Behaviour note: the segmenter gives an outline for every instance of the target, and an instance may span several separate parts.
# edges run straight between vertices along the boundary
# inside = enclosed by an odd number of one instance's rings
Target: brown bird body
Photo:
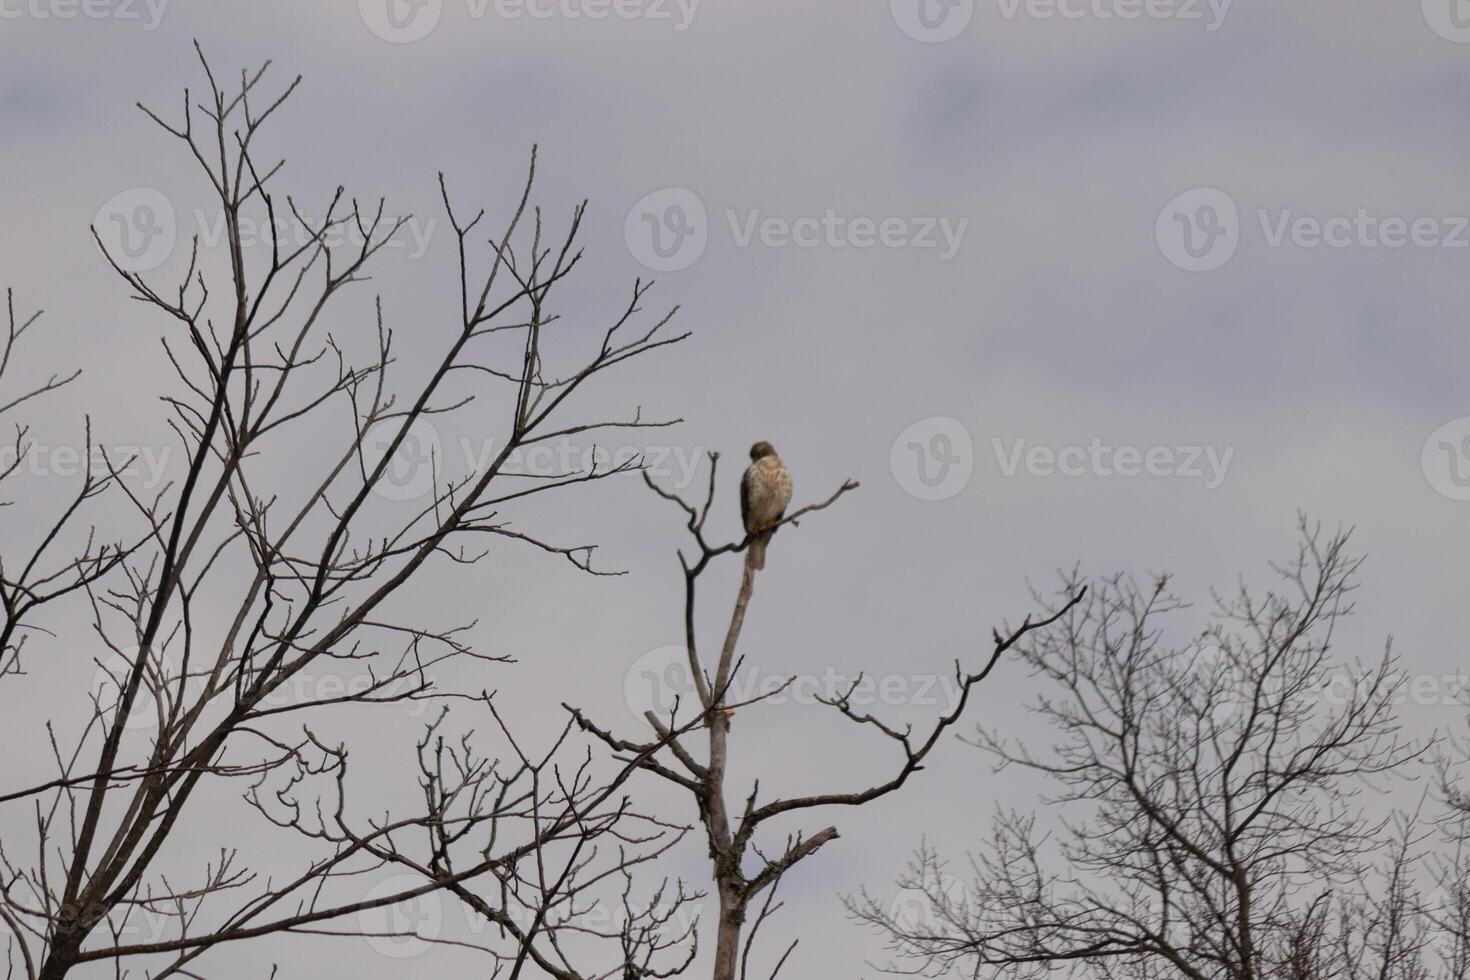
[[[770,443],[762,441],[755,444],[749,452],[752,460],[741,481],[741,508],[742,520],[747,534],[755,536],[750,545],[748,561],[755,570],[764,569],[766,547],[773,532],[773,526],[782,519],[792,496],[792,482],[789,472]]]

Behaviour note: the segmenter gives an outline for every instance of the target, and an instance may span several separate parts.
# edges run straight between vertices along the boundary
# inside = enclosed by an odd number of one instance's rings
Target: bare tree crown
[[[145,495],[123,477],[127,462],[102,454],[41,535],[0,534],[0,677],[15,683],[29,660],[81,657],[68,671],[106,673],[84,729],[49,733],[57,777],[34,785],[0,788],[0,804],[35,809],[31,840],[8,834],[0,854],[0,916],[9,929],[12,971],[33,980],[53,980],[88,962],[147,955],[157,977],[185,973],[211,947],[264,935],[317,931],[359,910],[448,889],[500,928],[489,954],[516,974],[530,961],[558,977],[644,974],[666,953],[683,963],[688,930],[665,929],[668,902],[688,899],[679,885],[599,935],[617,950],[613,972],[577,973],[558,938],[600,882],[635,904],[630,871],[679,839],[679,827],[636,813],[619,789],[637,766],[601,767],[568,743],[569,728],[538,753],[504,729],[491,696],[436,687],[447,660],[485,657],[468,643],[473,619],[447,625],[415,621],[395,599],[430,565],[472,565],[489,555],[492,540],[548,553],[592,573],[593,545],[554,541],[513,521],[520,502],[637,469],[638,461],[527,477],[506,467],[517,450],[570,436],[672,423],[574,415],[576,394],[600,375],[684,338],[668,329],[673,312],[645,321],[641,315],[648,284],[638,281],[582,347],[557,314],[560,288],[580,265],[581,204],[557,232],[532,202],[535,153],[510,222],[487,237],[483,212],[462,214],[440,175],[442,205],[454,235],[457,320],[426,381],[406,388],[395,380],[395,317],[415,315],[384,297],[356,331],[325,326],[358,317],[342,303],[404,222],[336,191],[316,223],[277,187],[283,162],[259,158],[256,140],[301,81],[272,88],[267,66],[220,80],[202,55],[203,97],[187,92],[177,113],[142,110],[197,166],[224,217],[223,255],[193,243],[185,269],[170,285],[135,272],[96,240],[129,292],[167,325],[161,349],[177,380],[163,396],[169,430],[188,461],[173,483]],[[359,819],[350,810],[349,752],[306,727],[327,708],[456,697],[493,720],[515,762],[497,766],[435,719],[418,747],[421,805],[401,814]],[[224,835],[218,859],[185,883],[161,875],[174,834],[199,794],[231,784],[268,820],[321,846],[321,855],[288,880],[256,876]],[[454,474],[434,459],[431,490],[421,499],[390,507],[379,493],[397,453],[421,421],[458,413],[496,435],[497,452],[480,469]],[[323,670],[350,670],[368,679],[346,696],[289,696],[292,678]],[[378,867],[406,870],[423,882],[365,901],[355,882]],[[0,395],[0,415],[9,418],[77,377],[65,374]],[[106,492],[126,502],[134,526],[87,529],[87,506]],[[13,385],[19,346],[36,322],[10,306],[0,380]],[[126,939],[129,916],[161,914],[172,927],[142,943]],[[74,627],[54,642],[37,624],[39,610],[63,607]],[[270,232],[265,258],[244,240],[250,220]],[[286,218],[309,231],[299,243],[276,234]],[[320,441],[329,421],[341,424],[334,441]],[[293,485],[272,482],[284,468]]]
[[[1144,587],[1123,576],[1112,577],[1016,650],[1043,684],[1033,708],[1054,734],[1045,752],[994,731],[980,731],[975,743],[996,758],[998,771],[1029,770],[1046,778],[1049,821],[1024,812],[1000,811],[984,848],[972,857],[972,884],[956,888],[941,856],[924,847],[900,884],[925,897],[925,915],[907,920],[867,894],[849,902],[855,916],[879,928],[904,963],[1007,977],[1045,976],[1062,969],[1080,977],[1238,979],[1424,976],[1427,932],[1415,861],[1423,836],[1417,820],[1394,821],[1372,792],[1422,758],[1430,746],[1401,736],[1395,706],[1403,681],[1390,650],[1368,665],[1344,663],[1333,649],[1342,623],[1350,614],[1360,561],[1348,552],[1348,533],[1328,534],[1303,520],[1300,546],[1289,561],[1272,566],[1278,579],[1272,589],[1215,595],[1209,629],[1184,644],[1170,626],[1185,607],[1162,575]],[[1063,596],[1081,584],[1075,573],[1062,583]]]

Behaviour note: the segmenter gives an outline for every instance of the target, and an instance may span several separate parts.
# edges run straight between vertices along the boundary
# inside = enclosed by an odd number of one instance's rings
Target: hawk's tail
[[[757,571],[765,569],[766,547],[774,531],[768,530],[756,536],[749,546],[747,559],[752,569]]]

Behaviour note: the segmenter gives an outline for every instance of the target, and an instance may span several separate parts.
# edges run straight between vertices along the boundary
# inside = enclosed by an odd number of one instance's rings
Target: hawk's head
[[[776,452],[773,446],[768,442],[764,441],[756,442],[751,448],[750,453],[750,458],[755,461],[767,456],[776,457]]]

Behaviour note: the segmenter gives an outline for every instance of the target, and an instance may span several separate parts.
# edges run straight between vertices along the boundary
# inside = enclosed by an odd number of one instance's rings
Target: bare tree
[[[1228,598],[1216,594],[1208,628],[1185,643],[1171,642],[1168,625],[1184,608],[1163,575],[1144,588],[1125,577],[1113,577],[1017,650],[1046,686],[1034,708],[1054,731],[1054,744],[1043,753],[983,731],[978,742],[1005,767],[1039,772],[1055,789],[1044,800],[1058,822],[1042,827],[1030,813],[1000,812],[986,847],[971,859],[972,887],[952,888],[942,859],[925,847],[901,884],[924,895],[929,909],[917,922],[897,915],[867,893],[848,904],[856,917],[881,929],[906,968],[1026,978],[1064,969],[1088,977],[1257,980],[1268,976],[1418,978],[1433,955],[1427,944],[1417,822],[1395,826],[1360,795],[1420,756],[1427,746],[1402,738],[1393,706],[1402,683],[1389,648],[1377,663],[1349,668],[1333,657],[1336,629],[1351,610],[1359,559],[1349,556],[1347,533],[1328,535],[1303,521],[1301,546],[1291,561],[1273,566],[1281,584],[1259,596],[1242,584]],[[1075,573],[1063,581],[1064,596],[1080,585]]]
[[[79,488],[60,510],[28,551],[15,550],[0,554],[0,605],[5,617],[0,623],[0,680],[23,673],[23,649],[32,633],[22,621],[42,606],[60,601],[97,581],[117,566],[131,549],[121,544],[97,543],[94,528],[88,528],[82,546],[60,557],[62,532],[77,524],[88,503],[109,489],[111,474],[95,474],[89,465]],[[20,357],[19,346],[25,335],[36,328],[42,315],[40,311],[18,318],[12,289],[6,292],[7,332],[0,353],[0,422],[14,425],[14,439],[9,444],[8,461],[0,458],[0,493],[8,492],[31,448],[28,425],[13,420],[23,405],[73,383],[81,374],[80,369],[64,376],[52,373],[44,382],[13,381]],[[92,460],[91,422],[87,422],[84,459]],[[0,515],[13,503],[0,496]]]
[[[1325,887],[1314,894],[1304,891],[1265,935],[1267,975],[1290,980],[1425,980],[1451,977],[1441,944],[1445,936],[1430,911],[1424,853],[1420,850],[1429,834],[1418,810],[1396,816],[1394,832],[1385,842],[1383,858],[1368,861],[1334,891]]]
[[[294,776],[291,786],[266,799],[252,789],[249,799],[271,822],[333,845],[335,854],[361,854],[375,867],[394,867],[425,883],[413,893],[441,889],[494,929],[492,942],[471,942],[408,931],[404,937],[474,946],[491,958],[491,976],[520,977],[530,966],[557,980],[662,977],[683,973],[697,953],[695,907],[701,896],[666,878],[642,893],[636,890],[635,873],[673,848],[689,829],[636,810],[622,786],[643,760],[631,760],[609,776],[601,775],[589,747],[574,755],[564,751],[573,728],[569,720],[547,747],[534,754],[508,727],[490,695],[480,697],[510,755],[503,760],[483,756],[467,733],[454,738],[445,734],[447,707],[428,726],[416,749],[424,809],[389,825],[378,821],[358,828],[347,817],[347,750],[317,745],[335,786],[333,809],[303,806],[295,786],[316,773]],[[197,946],[174,961],[179,968],[204,950]]]
[[[551,441],[672,423],[568,416],[574,395],[605,372],[683,338],[665,330],[674,312],[637,326],[647,284],[639,282],[579,353],[556,313],[557,288],[577,269],[583,204],[555,236],[531,202],[535,155],[513,216],[482,252],[474,247],[484,213],[462,218],[439,177],[444,207],[457,242],[457,321],[424,382],[401,388],[393,378],[397,345],[382,298],[359,335],[326,325],[365,318],[339,303],[404,223],[335,192],[317,222],[273,188],[283,163],[259,160],[256,138],[301,80],[267,94],[267,65],[223,85],[200,55],[207,84],[198,102],[186,90],[178,118],[143,109],[197,164],[224,219],[224,255],[193,245],[184,274],[165,288],[100,247],[135,299],[161,315],[170,328],[161,348],[178,381],[164,396],[170,431],[188,460],[174,482],[147,494],[126,478],[127,461],[93,450],[80,488],[46,527],[18,521],[0,531],[0,675],[17,698],[24,668],[38,660],[80,676],[106,671],[81,730],[40,732],[58,770],[54,779],[0,789],[0,804],[30,811],[30,839],[7,831],[0,853],[0,918],[9,933],[10,972],[35,980],[59,980],[80,964],[149,955],[160,976],[189,973],[197,956],[220,945],[272,934],[342,931],[342,916],[447,889],[497,926],[496,964],[515,977],[531,962],[557,977],[658,975],[679,969],[688,932],[666,922],[668,900],[638,909],[630,874],[679,838],[680,828],[635,812],[620,788],[648,757],[609,769],[561,736],[537,752],[511,735],[488,695],[436,686],[449,660],[496,661],[468,645],[469,622],[430,625],[405,614],[407,587],[427,570],[508,557],[472,541],[529,546],[595,574],[592,545],[554,541],[511,522],[520,502],[637,469],[638,463],[522,475],[509,463],[519,451]],[[445,740],[439,718],[419,746],[421,805],[408,813],[355,819],[349,808],[348,750],[295,723],[347,708],[457,697],[492,718],[511,761],[496,765],[467,741]],[[168,874],[172,842],[202,795],[236,783],[256,809],[322,849],[289,881],[253,874],[222,828],[217,858],[186,882]],[[434,458],[430,491],[414,502],[385,501],[380,493],[416,424],[458,413],[495,438],[496,453],[480,468],[457,474]],[[586,900],[598,885],[611,886],[631,910],[616,927],[585,926]],[[346,693],[296,692],[292,680],[336,668],[358,671],[368,682]],[[413,869],[423,882],[367,900],[360,897],[362,876],[384,867]],[[20,387],[0,400],[3,416],[76,379],[74,374]],[[569,944],[605,939],[611,968],[572,969]],[[36,321],[11,311],[0,380],[12,385],[16,346]],[[105,493],[128,518],[105,531],[88,527],[84,513]],[[138,943],[126,939],[131,916],[162,916],[166,933]],[[249,222],[268,231],[263,246],[247,242]],[[655,890],[677,904],[689,896],[672,886]],[[306,231],[297,241],[277,233],[287,223]]]
[[[1438,933],[1438,941],[1446,976],[1459,980],[1470,977],[1470,795],[1465,791],[1462,770],[1470,758],[1470,742],[1453,733],[1445,738],[1445,747],[1436,760],[1438,788],[1445,810],[1438,822],[1441,847],[1430,855],[1430,873],[1433,883],[1433,897],[1428,906],[1428,913]],[[1453,693],[1458,704],[1465,705],[1470,689],[1462,682]]]
[[[712,977],[717,980],[749,977],[751,950],[761,927],[780,907],[774,896],[784,874],[839,836],[835,825],[809,832],[800,828],[774,834],[774,843],[762,839],[776,823],[815,811],[864,805],[898,791],[918,772],[941,739],[962,718],[973,688],[988,676],[1002,655],[1024,637],[1068,614],[1080,593],[1043,620],[994,637],[993,651],[977,669],[954,665],[958,695],[954,706],[920,731],[888,723],[855,707],[852,697],[864,681],[861,675],[845,690],[818,700],[889,748],[893,756],[891,774],[883,780],[854,789],[817,792],[802,796],[762,799],[757,781],[736,808],[731,806],[727,777],[732,717],[737,710],[771,698],[793,683],[790,678],[781,686],[742,702],[729,698],[743,662],[738,655],[739,640],[753,594],[757,568],[750,558],[751,538],[714,544],[705,530],[717,496],[718,454],[712,454],[708,488],[702,501],[690,502],[645,478],[651,490],[682,508],[693,544],[692,554],[678,553],[684,577],[683,617],[688,665],[698,703],[673,704],[665,717],[654,711],[645,712],[648,734],[630,740],[599,726],[579,709],[568,706],[580,725],[626,759],[643,758],[640,766],[691,795],[706,836],[719,905]],[[701,580],[717,560],[745,554],[744,568],[729,625],[715,654],[706,657],[696,631],[696,601]],[[778,530],[829,507],[858,486],[849,480],[824,500],[798,508],[775,526]],[[708,745],[698,757],[679,733],[692,722],[704,727]],[[793,941],[777,959],[772,978],[784,967],[797,944]],[[672,757],[655,752],[666,743]]]

